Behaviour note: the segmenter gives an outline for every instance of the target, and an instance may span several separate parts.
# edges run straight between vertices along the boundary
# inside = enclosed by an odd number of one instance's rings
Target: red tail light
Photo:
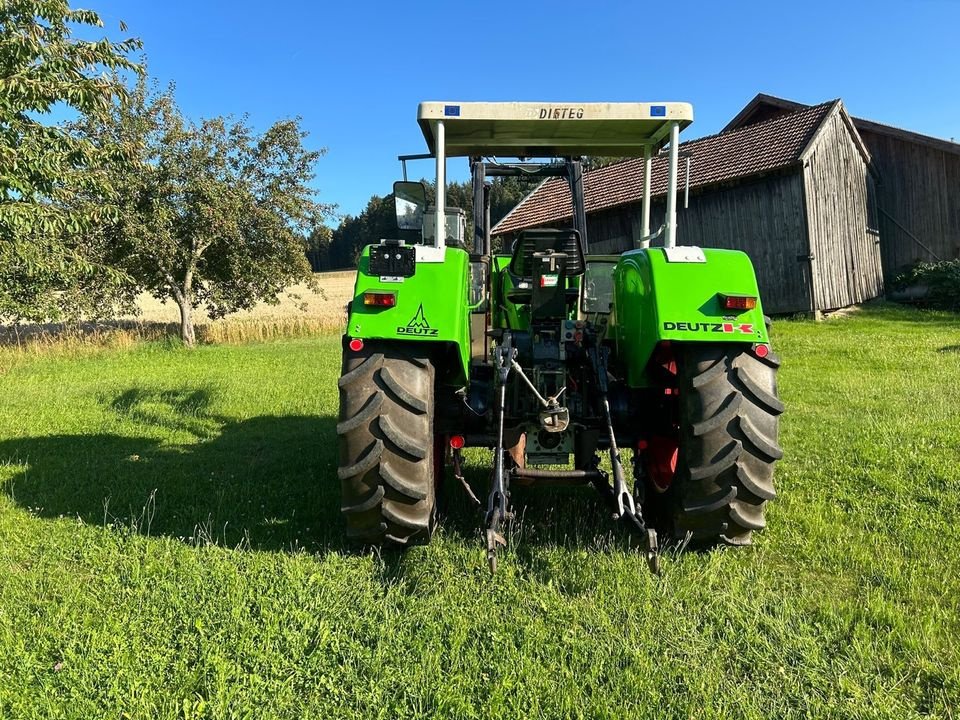
[[[764,358],[768,356],[770,351],[769,345],[765,344],[757,344],[754,348],[754,354],[759,358]]]
[[[354,352],[358,352],[362,350],[364,346],[363,339],[354,338],[349,341],[348,346],[350,350]]]
[[[462,449],[465,445],[465,438],[461,435],[454,435],[449,438],[449,444],[452,449],[458,450]]]
[[[732,295],[720,294],[721,305],[724,309],[731,310],[751,310],[756,308],[758,299],[754,296],[740,295]]]
[[[365,292],[363,295],[363,301],[365,306],[380,307],[387,308],[396,306],[396,294],[392,292]]]

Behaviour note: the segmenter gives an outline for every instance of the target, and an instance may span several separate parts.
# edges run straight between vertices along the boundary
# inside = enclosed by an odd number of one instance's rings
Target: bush
[[[891,287],[893,299],[912,302],[923,307],[955,311],[960,311],[960,259],[930,263],[919,263],[898,275],[894,280]]]

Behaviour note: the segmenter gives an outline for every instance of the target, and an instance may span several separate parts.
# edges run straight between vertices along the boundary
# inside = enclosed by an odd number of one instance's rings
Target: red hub
[[[651,361],[654,371],[652,374],[662,391],[664,397],[660,407],[663,414],[663,424],[645,439],[639,442],[637,450],[642,456],[645,470],[651,481],[654,490],[661,493],[666,491],[672,483],[676,473],[679,448],[679,389],[677,365],[672,345],[669,341],[658,344]]]
[[[676,436],[660,435],[652,435],[647,443],[644,452],[645,468],[651,480],[654,489],[659,492],[665,492],[672,482],[676,473],[679,447]]]

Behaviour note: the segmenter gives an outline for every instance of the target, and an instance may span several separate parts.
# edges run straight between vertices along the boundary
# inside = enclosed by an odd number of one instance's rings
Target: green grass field
[[[202,346],[191,352],[161,341],[124,349],[0,350],[0,718],[658,718],[960,718],[960,317],[880,307],[825,322],[779,322],[774,329],[785,404],[777,499],[768,512],[768,527],[752,549],[667,556],[662,577],[655,579],[588,491],[515,495],[521,517],[495,579],[487,573],[477,515],[456,495],[433,544],[401,555],[352,552],[341,537],[335,441],[339,340],[333,335],[256,344]],[[467,473],[476,486],[485,481],[488,456],[474,451]]]

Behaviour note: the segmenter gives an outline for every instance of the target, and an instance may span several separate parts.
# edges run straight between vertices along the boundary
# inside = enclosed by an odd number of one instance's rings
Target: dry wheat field
[[[314,274],[318,291],[303,283],[289,287],[279,296],[276,304],[261,303],[250,310],[234,313],[223,319],[213,320],[200,308],[195,312],[198,339],[202,342],[240,342],[304,336],[339,328],[345,323],[345,307],[352,295],[355,270],[343,270]],[[55,341],[59,345],[75,343],[90,343],[122,346],[141,340],[153,340],[175,334],[179,319],[178,307],[171,301],[163,302],[145,293],[137,299],[138,312],[111,321],[83,323],[79,325],[50,324],[0,325],[0,345],[46,346]]]

